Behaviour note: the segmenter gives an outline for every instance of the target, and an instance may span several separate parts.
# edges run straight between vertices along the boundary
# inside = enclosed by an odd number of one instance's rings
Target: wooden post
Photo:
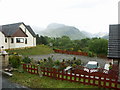
[[[119,73],[118,78],[120,82],[120,59],[113,59],[113,64],[118,66],[118,70],[119,68],[118,73]]]

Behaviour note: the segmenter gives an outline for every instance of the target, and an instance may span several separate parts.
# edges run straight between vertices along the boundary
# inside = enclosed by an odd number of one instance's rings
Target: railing
[[[61,70],[53,68],[48,68],[42,67],[40,68],[43,76],[45,76],[53,78],[59,80],[64,80],[72,82],[77,82],[89,85],[98,86],[98,87],[107,88],[120,89],[120,83],[118,81],[118,73],[115,71],[111,73],[108,72],[107,74],[104,69],[99,69],[98,72],[95,72],[91,73],[87,72],[81,67],[78,68],[73,70],[73,71],[68,72],[68,71]],[[38,67],[40,66],[31,65],[23,64],[23,69],[28,72],[32,74],[39,74]]]
[[[54,51],[57,53],[67,54],[80,55],[84,56],[88,56],[88,53],[84,52],[78,52],[72,51],[60,50],[55,49]]]

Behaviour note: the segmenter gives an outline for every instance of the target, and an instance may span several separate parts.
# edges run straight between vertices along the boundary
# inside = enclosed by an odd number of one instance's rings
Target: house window
[[[25,38],[25,44],[27,44],[27,38]]]
[[[24,39],[22,38],[16,38],[16,43],[24,43]]]
[[[5,43],[7,43],[7,38],[5,38]]]
[[[12,37],[11,39],[11,43],[14,43],[14,39]]]

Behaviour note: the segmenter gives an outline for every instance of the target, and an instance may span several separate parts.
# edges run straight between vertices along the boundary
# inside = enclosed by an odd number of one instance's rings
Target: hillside
[[[33,26],[33,28],[37,34],[45,36],[54,37],[68,36],[71,38],[69,39],[75,40],[79,40],[87,37],[88,38],[99,37],[103,38],[108,39],[108,33],[107,32],[103,32],[93,33],[95,34],[85,31],[81,31],[77,28],[73,26],[63,25],[65,24],[51,23],[53,24],[49,24],[46,29],[35,26]]]
[[[101,38],[103,38],[108,40],[109,39],[109,35],[106,35]]]
[[[49,25],[48,25],[46,29],[42,32],[41,31],[41,35],[43,35],[51,37],[60,37],[66,35],[64,36],[69,36],[72,40],[81,39],[86,38],[84,37],[88,37],[80,31],[80,30],[75,27],[71,26],[67,26],[63,24],[60,24],[54,23]]]

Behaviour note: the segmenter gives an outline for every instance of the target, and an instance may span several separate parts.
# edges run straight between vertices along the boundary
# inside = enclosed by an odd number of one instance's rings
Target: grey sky
[[[67,25],[74,26],[80,29],[80,30],[84,30],[92,33],[101,32],[108,32],[109,30],[109,24],[117,24],[118,22],[118,1],[120,0],[0,0],[0,12],[1,10],[0,17],[0,25],[6,24],[10,23],[23,22],[26,24],[37,26],[41,27],[46,28],[47,25],[51,23],[59,23]]]

